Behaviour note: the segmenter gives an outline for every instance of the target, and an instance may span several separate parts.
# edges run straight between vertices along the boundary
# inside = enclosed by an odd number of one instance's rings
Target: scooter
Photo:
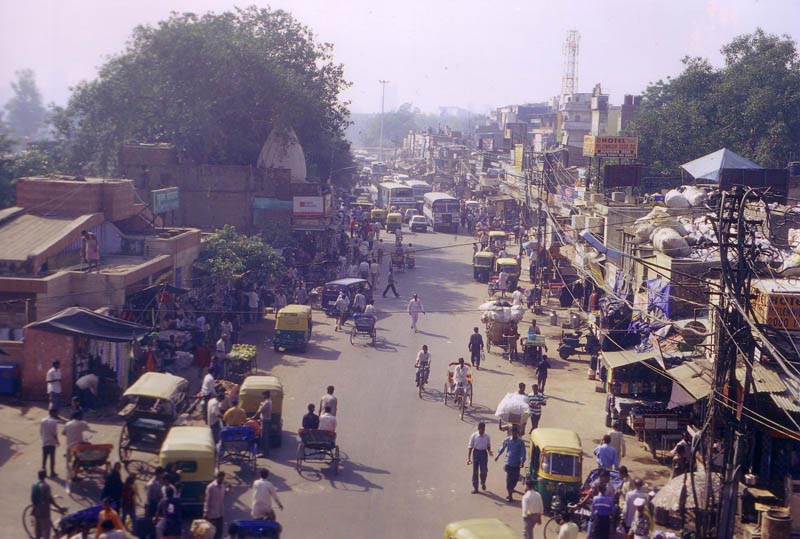
[[[585,343],[581,343],[581,339],[583,332],[579,330],[574,332],[566,332],[562,330],[561,342],[558,348],[559,357],[563,360],[568,360],[571,356],[575,354],[592,356],[600,351],[600,343],[592,328],[589,328],[588,333],[585,338]]]

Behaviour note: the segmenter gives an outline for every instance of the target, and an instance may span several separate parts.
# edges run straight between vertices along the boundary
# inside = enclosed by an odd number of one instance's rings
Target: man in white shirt
[[[253,485],[253,499],[251,512],[251,516],[255,519],[275,520],[275,513],[272,507],[272,499],[283,511],[283,506],[277,495],[277,488],[268,480],[269,472],[265,467],[260,470],[260,479],[256,480]]]
[[[353,303],[353,309],[354,313],[362,313],[366,306],[366,296],[360,291],[358,291],[354,298]]]
[[[508,274],[504,270],[499,273],[497,281],[497,285],[498,289],[501,293],[501,297],[505,297],[506,289],[507,291],[507,286]]]
[[[334,309],[337,315],[335,331],[339,331],[342,330],[344,324],[349,310],[350,304],[349,299],[341,291],[334,305]]]
[[[319,409],[324,411],[326,408],[330,408],[331,415],[336,416],[338,408],[338,398],[334,394],[335,386],[329,385],[326,389],[327,393],[323,395],[320,401]]]
[[[482,489],[486,491],[486,482],[488,471],[488,456],[493,454],[491,448],[491,444],[489,435],[485,433],[485,422],[479,422],[477,431],[471,435],[469,442],[467,464],[473,466],[472,480],[473,488],[472,493],[478,493],[478,484],[479,476]]]
[[[219,440],[219,433],[221,429],[222,403],[225,397],[223,393],[219,393],[214,398],[209,401],[207,408],[207,423],[211,429],[215,445]]]
[[[380,273],[380,266],[374,258],[370,264],[370,273],[372,281],[371,282],[373,288],[377,287],[378,285]]]
[[[543,502],[540,494],[535,489],[535,482],[529,479],[526,484],[526,492],[522,499],[523,535],[524,539],[534,539],[534,526],[541,523],[541,516],[543,512]]]
[[[99,376],[89,373],[79,377],[75,384],[80,393],[79,399],[82,406],[88,408],[94,408],[95,402],[98,394]]]
[[[616,422],[615,428],[607,432],[607,434],[611,439],[609,445],[615,449],[620,460],[626,455],[626,451],[624,435],[620,430],[621,426]]]
[[[414,293],[408,305],[407,309],[411,319],[411,328],[416,334],[417,330],[417,323],[418,317],[420,313],[425,314],[425,310],[423,305],[421,301],[418,297],[416,293]]]
[[[512,295],[512,304],[515,305],[522,305],[523,294],[521,290],[519,288],[515,289]]]
[[[266,459],[269,454],[269,441],[272,424],[273,403],[271,399],[271,394],[269,390],[264,390],[262,394],[263,399],[259,406],[257,413],[261,426],[261,444],[262,454]]]
[[[429,379],[431,357],[427,345],[423,345],[421,350],[418,353],[415,362],[416,374],[415,378],[417,387],[421,381],[427,384]],[[425,375],[424,381],[420,378],[423,371]]]
[[[62,387],[61,382],[62,376],[60,368],[60,361],[53,361],[51,369],[46,373],[47,391],[49,402],[49,409],[54,409],[58,410],[60,406],[60,400],[62,392]]]
[[[73,412],[71,420],[64,425],[63,434],[66,438],[66,452],[67,474],[68,479],[72,479],[72,448],[79,445],[86,443],[85,436],[85,432],[93,432],[86,421],[84,421],[82,412],[80,410]]]
[[[51,409],[46,417],[40,422],[40,434],[42,446],[42,463],[41,470],[45,470],[48,457],[50,461],[50,473],[51,477],[56,477],[55,466],[55,457],[56,447],[60,445],[58,438],[58,429],[59,419],[57,410]]]
[[[359,265],[359,275],[361,279],[369,280],[370,272],[370,263],[363,259]]]
[[[458,365],[454,368],[453,373],[453,383],[454,385],[453,390],[456,391],[461,390],[463,391],[467,384],[467,376],[469,372],[468,367],[464,363],[464,357],[458,359]]]
[[[251,290],[247,293],[248,301],[248,306],[251,313],[251,321],[255,323],[258,319],[259,296],[255,290]]]
[[[214,395],[215,389],[215,379],[210,369],[208,369],[202,381],[200,393],[204,403],[203,406],[203,417],[207,424],[207,411],[209,402]]]
[[[337,421],[335,416],[331,414],[331,406],[326,406],[323,413],[320,416],[318,429],[320,430],[327,431],[335,435],[336,431]]]

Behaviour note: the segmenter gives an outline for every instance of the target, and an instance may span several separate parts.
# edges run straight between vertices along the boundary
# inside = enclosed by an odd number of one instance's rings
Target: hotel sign
[[[636,158],[638,153],[638,137],[608,136],[602,136],[584,135],[583,155],[591,157],[606,157],[629,158]]]

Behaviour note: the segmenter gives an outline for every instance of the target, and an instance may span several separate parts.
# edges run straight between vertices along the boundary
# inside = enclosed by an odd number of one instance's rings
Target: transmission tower
[[[561,94],[566,95],[575,93],[578,89],[578,59],[580,43],[580,33],[576,30],[569,30],[563,46],[563,54],[564,62]]]

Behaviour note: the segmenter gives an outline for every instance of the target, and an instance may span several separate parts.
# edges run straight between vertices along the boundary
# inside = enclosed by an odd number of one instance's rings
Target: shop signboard
[[[584,135],[583,155],[590,157],[623,158],[636,158],[638,153],[638,137],[608,136],[602,136]]]
[[[152,201],[152,209],[155,214],[161,214],[176,210],[179,208],[180,196],[178,186],[151,191]]]
[[[757,286],[758,293],[753,305],[755,318],[759,323],[767,325],[774,329],[781,331],[800,331],[800,293],[769,293]]]
[[[295,196],[293,199],[293,210],[292,212],[294,216],[311,217],[319,217],[324,215],[324,196]]]

